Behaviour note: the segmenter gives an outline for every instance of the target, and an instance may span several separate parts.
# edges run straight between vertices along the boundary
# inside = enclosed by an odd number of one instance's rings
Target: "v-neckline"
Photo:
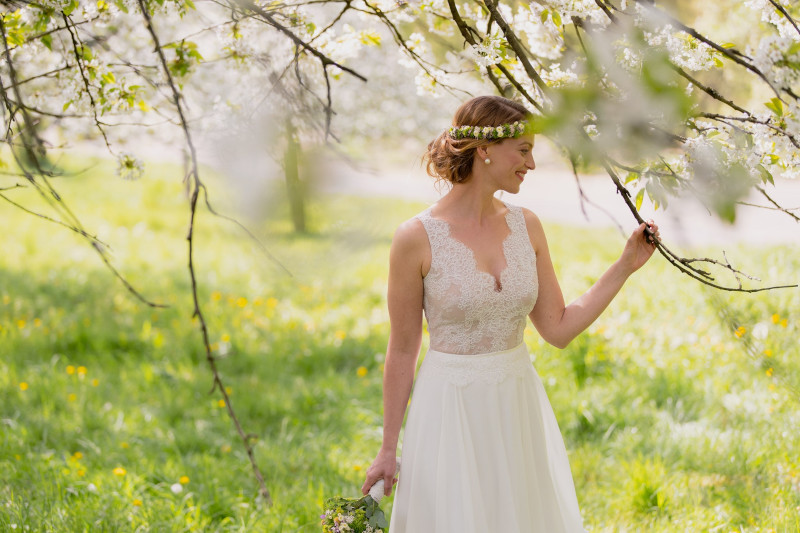
[[[476,256],[474,250],[462,241],[454,237],[452,233],[452,227],[450,223],[443,219],[431,216],[432,207],[428,209],[428,216],[433,220],[439,221],[445,225],[447,229],[447,237],[465,249],[472,260],[474,270],[479,274],[483,274],[493,282],[494,293],[503,293],[503,277],[509,269],[509,264],[506,252],[506,244],[510,239],[513,234],[512,225],[508,219],[511,214],[511,210],[507,203],[501,201],[508,211],[503,217],[508,229],[508,233],[501,242],[501,246],[500,251],[505,263],[504,267],[501,271],[498,276],[479,268]]]

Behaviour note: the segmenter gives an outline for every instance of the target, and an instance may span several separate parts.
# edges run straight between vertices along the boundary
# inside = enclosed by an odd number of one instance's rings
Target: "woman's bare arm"
[[[366,494],[374,483],[383,477],[385,484],[385,495],[391,494],[396,465],[395,460],[399,435],[409,398],[421,343],[423,294],[423,265],[429,261],[429,246],[426,233],[420,221],[413,219],[402,224],[395,233],[391,247],[387,300],[391,327],[384,368],[383,389],[384,422],[382,447],[369,469],[361,493]]]
[[[622,254],[597,281],[589,290],[567,306],[553,268],[544,231],[538,217],[528,210],[524,210],[526,222],[530,239],[536,253],[536,260],[539,283],[539,292],[536,304],[529,316],[540,335],[549,343],[563,349],[578,335],[594,322],[614,298],[630,275],[641,267],[651,256],[656,247],[647,242],[644,231],[646,226],[642,223],[632,234],[628,240]],[[658,235],[656,226],[651,224],[651,229]]]

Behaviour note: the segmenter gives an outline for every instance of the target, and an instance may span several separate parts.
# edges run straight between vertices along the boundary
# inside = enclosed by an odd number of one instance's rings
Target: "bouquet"
[[[351,499],[338,497],[327,499],[325,506],[325,512],[322,516],[323,533],[383,533],[383,528],[389,527],[383,512],[376,501],[369,494],[359,499]]]
[[[384,494],[384,480],[381,479],[372,486],[368,494],[358,499],[337,497],[326,499],[324,513],[319,517],[322,519],[323,533],[382,533],[388,525],[384,512],[380,508],[379,503]]]

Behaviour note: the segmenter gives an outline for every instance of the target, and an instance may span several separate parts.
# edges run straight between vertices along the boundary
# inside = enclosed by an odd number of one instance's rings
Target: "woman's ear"
[[[479,158],[479,159],[484,160],[489,157],[488,156],[488,145],[484,145],[476,148],[476,152]]]

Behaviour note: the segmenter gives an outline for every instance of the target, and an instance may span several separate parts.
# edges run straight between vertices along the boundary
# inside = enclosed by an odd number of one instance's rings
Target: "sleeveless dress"
[[[430,216],[431,207],[417,215],[428,235],[432,256],[430,270],[424,279],[424,310],[430,334],[430,345],[416,377],[403,436],[401,462],[389,533],[451,533],[522,532],[539,533],[584,532],[566,449],[553,412],[540,379],[533,367],[523,337],[527,317],[535,303],[539,288],[535,259],[521,208],[506,204],[508,211],[505,218],[510,232],[502,244],[507,266],[497,283],[493,275],[479,270],[471,249],[451,236],[448,222]]]

